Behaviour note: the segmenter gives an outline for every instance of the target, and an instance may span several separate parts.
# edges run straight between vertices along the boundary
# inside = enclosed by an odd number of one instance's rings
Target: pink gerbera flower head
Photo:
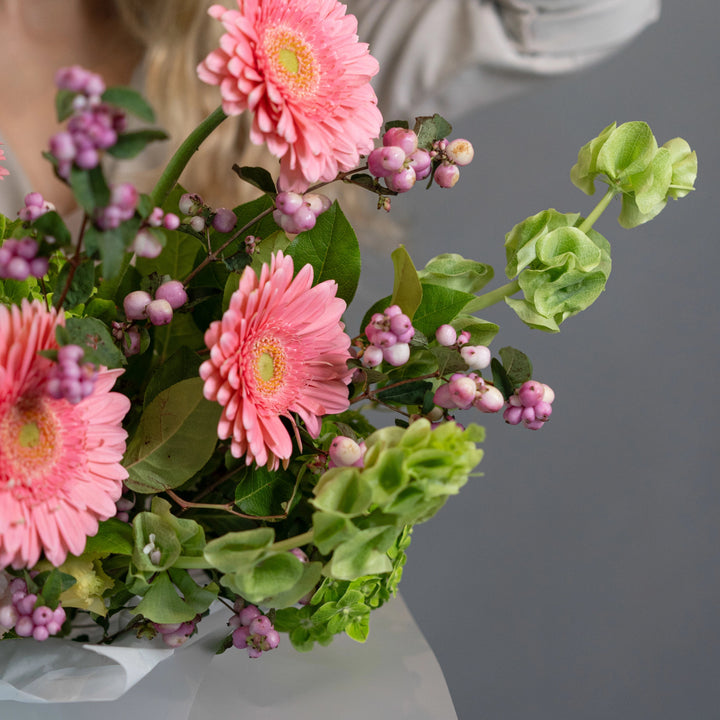
[[[347,305],[336,296],[337,286],[331,279],[314,286],[312,265],[304,265],[295,276],[292,258],[279,252],[272,257],[270,266],[264,263],[259,278],[250,266],[244,270],[238,290],[232,295],[228,309],[220,321],[213,322],[205,334],[205,341],[210,350],[210,358],[200,366],[205,397],[224,406],[217,432],[221,439],[231,438],[231,452],[236,457],[245,456],[246,462],[277,469],[281,460],[285,466],[292,453],[292,438],[281,418],[287,418],[298,433],[292,413],[298,414],[313,437],[319,435],[322,415],[344,411],[349,405],[347,385],[351,376],[347,366],[350,340],[339,320]]]
[[[250,135],[253,144],[267,144],[271,153],[280,158],[280,186],[286,190],[304,191],[311,183],[334,180],[338,173],[356,168],[361,154],[368,154],[373,148],[373,140],[379,135],[382,119],[370,80],[378,72],[378,62],[369,54],[367,44],[358,42],[356,17],[346,14],[346,5],[333,0],[238,0],[239,10],[230,10],[218,4],[208,9],[211,16],[221,21],[227,32],[221,37],[220,48],[210,53],[198,67],[199,78],[208,83],[220,86],[223,110],[231,116],[249,110],[254,115]]]
[[[98,521],[114,516],[127,472],[120,464],[125,448],[126,433],[120,423],[130,406],[128,398],[110,390],[122,370],[100,370],[92,394],[76,405],[50,397],[45,391],[48,375],[53,363],[37,351],[56,348],[55,328],[64,322],[64,316],[44,307],[39,301],[23,302],[22,306],[0,307],[0,567],[29,568],[36,564],[42,552],[54,566],[61,565],[69,552],[77,556],[83,552],[87,536],[97,533]]]

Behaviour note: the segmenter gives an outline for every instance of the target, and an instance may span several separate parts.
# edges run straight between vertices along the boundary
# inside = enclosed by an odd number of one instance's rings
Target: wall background
[[[447,248],[492,264],[502,283],[504,234],[518,221],[547,207],[588,213],[599,197],[587,198],[567,179],[580,147],[612,121],[646,120],[661,144],[677,134],[685,137],[699,154],[700,170],[696,193],[667,207],[653,222],[628,232],[617,225],[618,200],[594,227],[613,243],[613,271],[605,294],[584,314],[568,321],[557,336],[528,330],[506,306],[489,309],[485,317],[502,325],[493,349],[514,344],[531,355],[537,375],[558,391],[552,422],[538,433],[504,425],[498,417],[481,418],[488,430],[482,478],[475,478],[432,522],[417,528],[401,592],[442,665],[460,720],[560,720],[717,718],[720,701],[720,543],[718,339],[720,309],[715,289],[720,261],[720,244],[715,227],[720,183],[718,0],[664,1],[662,18],[615,58],[582,74],[544,82],[529,93],[455,121],[455,135],[472,139],[477,157],[453,191],[412,192],[394,202],[394,217],[413,226],[407,245],[418,267]],[[375,298],[379,287],[391,288],[392,268],[381,265],[368,274]]]

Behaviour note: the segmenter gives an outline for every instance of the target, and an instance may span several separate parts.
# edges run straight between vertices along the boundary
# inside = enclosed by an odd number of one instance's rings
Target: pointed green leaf
[[[423,291],[418,274],[411,258],[405,247],[401,245],[391,253],[394,269],[394,283],[392,297],[390,303],[399,305],[405,314],[412,320],[422,300]]]

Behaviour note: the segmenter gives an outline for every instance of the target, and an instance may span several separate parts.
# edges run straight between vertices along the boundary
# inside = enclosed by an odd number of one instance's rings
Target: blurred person
[[[0,22],[5,33],[0,49],[3,71],[0,75],[0,141],[4,142],[11,176],[0,192],[0,211],[13,217],[29,190],[37,190],[65,214],[75,208],[70,188],[56,181],[41,154],[57,127],[53,108],[55,70],[76,63],[104,76],[107,85],[130,84],[143,92],[157,112],[159,126],[168,131],[171,140],[153,146],[136,161],[117,163],[109,171],[114,180],[133,180],[144,192],[150,189],[172,151],[199,122],[220,104],[218,90],[197,80],[196,65],[216,46],[223,27],[207,15],[209,0],[0,0]],[[616,52],[659,16],[660,0],[347,0],[348,11],[358,16],[358,34],[381,64],[373,83],[384,118],[413,120],[411,116],[436,112],[453,117],[531,86],[542,78],[580,70]],[[233,163],[271,167],[266,149],[251,145],[247,138],[249,119],[245,115],[225,122],[205,143],[180,180],[183,184],[215,204],[234,206],[253,190],[237,179],[231,169]]]

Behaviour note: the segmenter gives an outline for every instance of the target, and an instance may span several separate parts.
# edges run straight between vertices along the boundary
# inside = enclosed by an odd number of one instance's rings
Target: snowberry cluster
[[[171,322],[173,315],[173,311],[183,306],[189,299],[182,283],[176,280],[171,280],[164,283],[157,288],[154,299],[148,292],[141,290],[131,292],[124,298],[123,305],[127,320],[141,320],[148,319],[152,325],[164,325]]]
[[[459,373],[453,374],[448,381],[439,386],[434,395],[434,404],[442,408],[449,409],[459,409],[464,410],[473,407],[485,413],[496,413],[506,404],[502,392],[493,385],[485,381],[479,374],[471,372],[467,374]]]
[[[193,620],[182,623],[168,623],[164,624],[158,623],[152,623],[152,626],[162,638],[166,645],[172,648],[176,648],[182,645],[193,635],[196,630],[197,623],[201,620],[201,616],[197,615]]]
[[[417,180],[425,179],[430,174],[432,167],[432,158],[429,152],[418,147],[418,136],[414,131],[400,127],[394,127],[387,130],[382,137],[382,146],[371,151],[368,157],[368,170],[374,177],[383,178],[387,187],[394,192],[401,193],[409,191],[414,185]]]
[[[134,508],[136,503],[134,499],[126,496],[124,496],[119,499],[115,503],[117,510],[115,517],[118,520],[122,522],[128,523],[130,520],[129,512]]]
[[[489,366],[491,361],[491,352],[487,346],[479,345],[468,345],[470,338],[470,333],[467,331],[463,331],[458,335],[457,331],[450,325],[445,324],[440,326],[436,331],[436,339],[439,344],[446,347],[456,347],[469,369],[474,370],[482,370]]]
[[[0,248],[0,279],[26,280],[30,276],[38,278],[42,277],[47,273],[49,264],[47,257],[37,255],[39,247],[38,242],[29,236],[21,239],[7,238]]]
[[[257,658],[265,651],[278,647],[280,639],[279,633],[275,630],[271,620],[254,605],[246,605],[238,599],[234,606],[235,613],[231,618],[228,624],[234,629],[232,633],[232,643],[238,649],[247,648],[249,657]]]
[[[55,209],[55,206],[50,202],[45,200],[40,192],[30,192],[24,196],[24,206],[18,211],[18,215],[21,220],[28,222],[32,222],[47,212]]]
[[[73,404],[77,404],[87,397],[92,394],[97,376],[97,369],[93,363],[82,363],[84,352],[83,348],[77,345],[70,344],[58,348],[57,363],[49,370],[46,388],[46,393],[55,399],[64,399]]]
[[[119,134],[126,129],[127,120],[124,112],[101,101],[101,96],[105,89],[105,84],[100,76],[78,66],[61,68],[56,75],[55,82],[58,88],[78,93],[73,102],[73,114],[70,118],[66,130],[58,132],[50,138],[50,151],[57,161],[57,170],[59,177],[68,178],[73,164],[82,169],[88,170],[94,168],[99,164],[102,151],[116,144]]]
[[[433,161],[437,164],[433,178],[438,185],[443,188],[451,188],[459,181],[460,173],[459,167],[467,165],[471,162],[474,156],[474,148],[468,140],[460,138],[449,141],[444,139],[436,142],[430,152]]]
[[[553,390],[548,386],[538,381],[528,380],[522,384],[508,400],[508,404],[503,414],[503,418],[508,424],[517,425],[521,423],[526,427],[533,430],[540,429],[549,418],[552,412],[552,405],[555,395]]]
[[[97,209],[95,217],[95,223],[102,230],[108,230],[116,228],[123,222],[132,218],[135,212],[139,198],[139,194],[136,188],[130,183],[119,183],[111,186],[110,191],[110,200],[107,206]]]
[[[32,637],[38,641],[43,641],[58,633],[66,619],[66,613],[60,605],[54,610],[47,606],[42,605],[36,607],[37,595],[29,593],[25,580],[21,578],[14,578],[8,582],[7,590],[2,596],[3,600],[0,606],[0,627],[14,630],[19,637]]]
[[[382,313],[375,313],[365,329],[365,334],[370,344],[364,351],[361,360],[364,367],[369,368],[377,367],[383,360],[394,366],[401,366],[408,361],[410,354],[410,348],[409,343],[415,334],[415,330],[409,317],[403,313],[399,305],[391,305]]]
[[[328,452],[328,467],[348,467],[352,466],[359,467],[364,467],[364,456],[366,449],[365,442],[358,443],[350,437],[344,436],[336,436],[331,443]]]
[[[287,191],[278,193],[275,200],[276,208],[273,212],[273,217],[276,223],[286,232],[290,234],[296,234],[313,228],[319,215],[326,211],[331,205],[330,199],[324,195],[317,193],[307,193],[303,194]]]
[[[202,197],[196,193],[184,193],[179,200],[179,208],[181,213],[186,216],[185,221],[195,232],[202,232],[209,223],[217,232],[228,233],[233,230],[237,222],[237,218],[233,211],[227,208],[218,208],[214,211],[204,204]]]

